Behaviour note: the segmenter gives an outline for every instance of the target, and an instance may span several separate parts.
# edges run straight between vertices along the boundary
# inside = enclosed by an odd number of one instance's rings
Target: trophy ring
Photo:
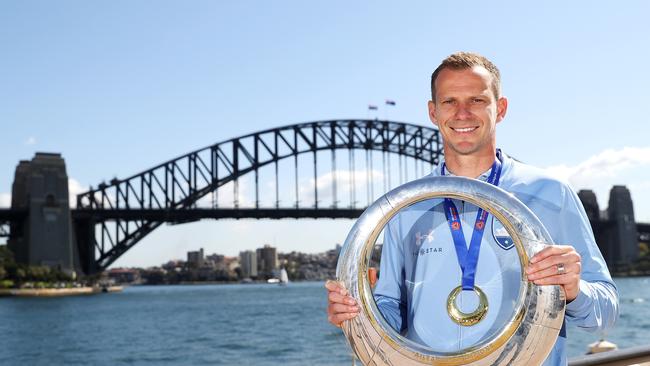
[[[538,286],[524,278],[529,258],[552,243],[551,237],[538,218],[527,207],[511,194],[499,188],[479,180],[449,176],[437,177],[427,177],[407,183],[392,190],[378,199],[364,211],[349,233],[340,254],[337,266],[337,278],[357,301],[360,311],[356,317],[343,323],[342,329],[357,358],[365,365],[541,365],[551,351],[563,324],[565,307],[565,296],[560,286]],[[368,275],[368,265],[375,242],[386,224],[401,210],[423,201],[444,198],[459,199],[482,208],[499,220],[513,241],[521,268],[518,297],[513,303],[512,314],[509,320],[499,324],[497,331],[473,345],[457,351],[440,351],[409,339],[392,328],[383,317],[374,300]],[[449,314],[470,325],[480,322],[487,311],[487,299],[481,299],[482,292],[475,292],[479,299],[479,305],[474,312],[464,313],[455,306],[448,308]],[[453,290],[449,298],[455,298]]]

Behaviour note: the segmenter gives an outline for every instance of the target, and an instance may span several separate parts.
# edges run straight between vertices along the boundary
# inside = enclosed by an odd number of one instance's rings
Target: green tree
[[[11,268],[11,267],[15,266],[15,263],[13,254],[6,245],[0,245],[0,280],[6,277]]]
[[[19,266],[18,265],[15,269],[15,273],[14,277],[17,282],[20,283],[25,282],[27,279],[27,272],[23,265]]]
[[[648,243],[643,242],[639,242],[639,257],[642,258],[643,258],[649,255],[650,249],[648,245]]]
[[[16,265],[13,254],[6,245],[0,245],[0,280],[5,279],[11,279],[13,278],[12,274],[15,274],[16,269]]]

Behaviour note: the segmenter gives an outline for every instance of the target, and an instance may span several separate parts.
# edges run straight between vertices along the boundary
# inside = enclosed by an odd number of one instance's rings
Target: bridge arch
[[[227,140],[186,154],[124,179],[114,179],[77,196],[77,208],[74,213],[75,232],[84,273],[92,273],[103,270],[153,230],[165,222],[181,223],[207,218],[357,217],[363,211],[353,203],[346,207],[337,207],[336,186],[334,186],[334,204],[329,207],[319,207],[318,196],[317,158],[319,152],[330,150],[335,162],[337,151],[346,150],[351,155],[356,150],[365,150],[368,163],[368,154],[377,151],[423,162],[431,166],[437,164],[443,152],[440,134],[436,128],[400,122],[372,120],[331,120],[295,124],[266,130]],[[284,208],[278,204],[278,162],[294,157],[297,184],[298,155],[313,154],[315,200],[313,206],[300,206],[298,197],[294,206]],[[269,166],[275,166],[276,188],[276,204],[272,207],[260,206],[259,170]],[[196,208],[196,202],[229,183],[233,184],[235,201],[232,208],[212,207],[208,209]],[[240,207],[237,199],[238,179],[253,174],[256,198],[252,207]]]

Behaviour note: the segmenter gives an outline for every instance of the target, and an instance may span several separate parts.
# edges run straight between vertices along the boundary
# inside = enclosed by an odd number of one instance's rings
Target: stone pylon
[[[60,154],[52,153],[37,153],[31,161],[24,160],[19,162],[15,172],[15,177],[12,189],[12,209],[27,210],[27,217],[21,222],[12,224],[11,236],[8,243],[9,247],[14,254],[17,262],[32,265],[43,265],[58,269],[70,274],[76,273],[79,267],[77,250],[74,244],[69,203],[68,177],[66,171],[65,161]]]

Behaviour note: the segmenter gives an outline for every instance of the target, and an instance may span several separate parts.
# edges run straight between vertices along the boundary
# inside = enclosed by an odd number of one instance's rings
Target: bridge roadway
[[[6,208],[0,208],[0,223],[2,222],[6,222],[19,220],[24,218],[28,214],[27,210],[22,210]]]
[[[139,220],[169,222],[189,222],[204,219],[222,219],[226,218],[243,219],[247,218],[256,219],[308,218],[342,218],[357,219],[364,209],[342,208],[229,208],[191,208],[189,209],[105,209],[101,210],[91,209],[78,209],[72,210],[72,219],[83,219],[92,218],[97,221],[108,220]]]
[[[10,237],[10,222],[15,221],[23,220],[27,215],[27,210],[14,210],[7,208],[0,208],[0,237]]]
[[[226,218],[241,219],[324,218],[342,218],[355,219],[361,215],[365,208],[334,208],[329,208],[207,208],[177,209],[173,210],[165,209],[105,209],[101,210],[91,209],[71,209],[71,215],[73,219],[92,219],[98,222],[106,220],[144,220],[174,223],[182,223],[191,222],[203,219],[222,219]],[[13,221],[19,221],[25,218],[28,214],[27,210],[16,210],[8,208],[0,208],[0,237],[9,235],[9,223]],[[645,242],[650,241],[650,223],[637,223],[637,228],[639,240]],[[613,223],[603,220],[595,224],[599,226],[606,226]]]

